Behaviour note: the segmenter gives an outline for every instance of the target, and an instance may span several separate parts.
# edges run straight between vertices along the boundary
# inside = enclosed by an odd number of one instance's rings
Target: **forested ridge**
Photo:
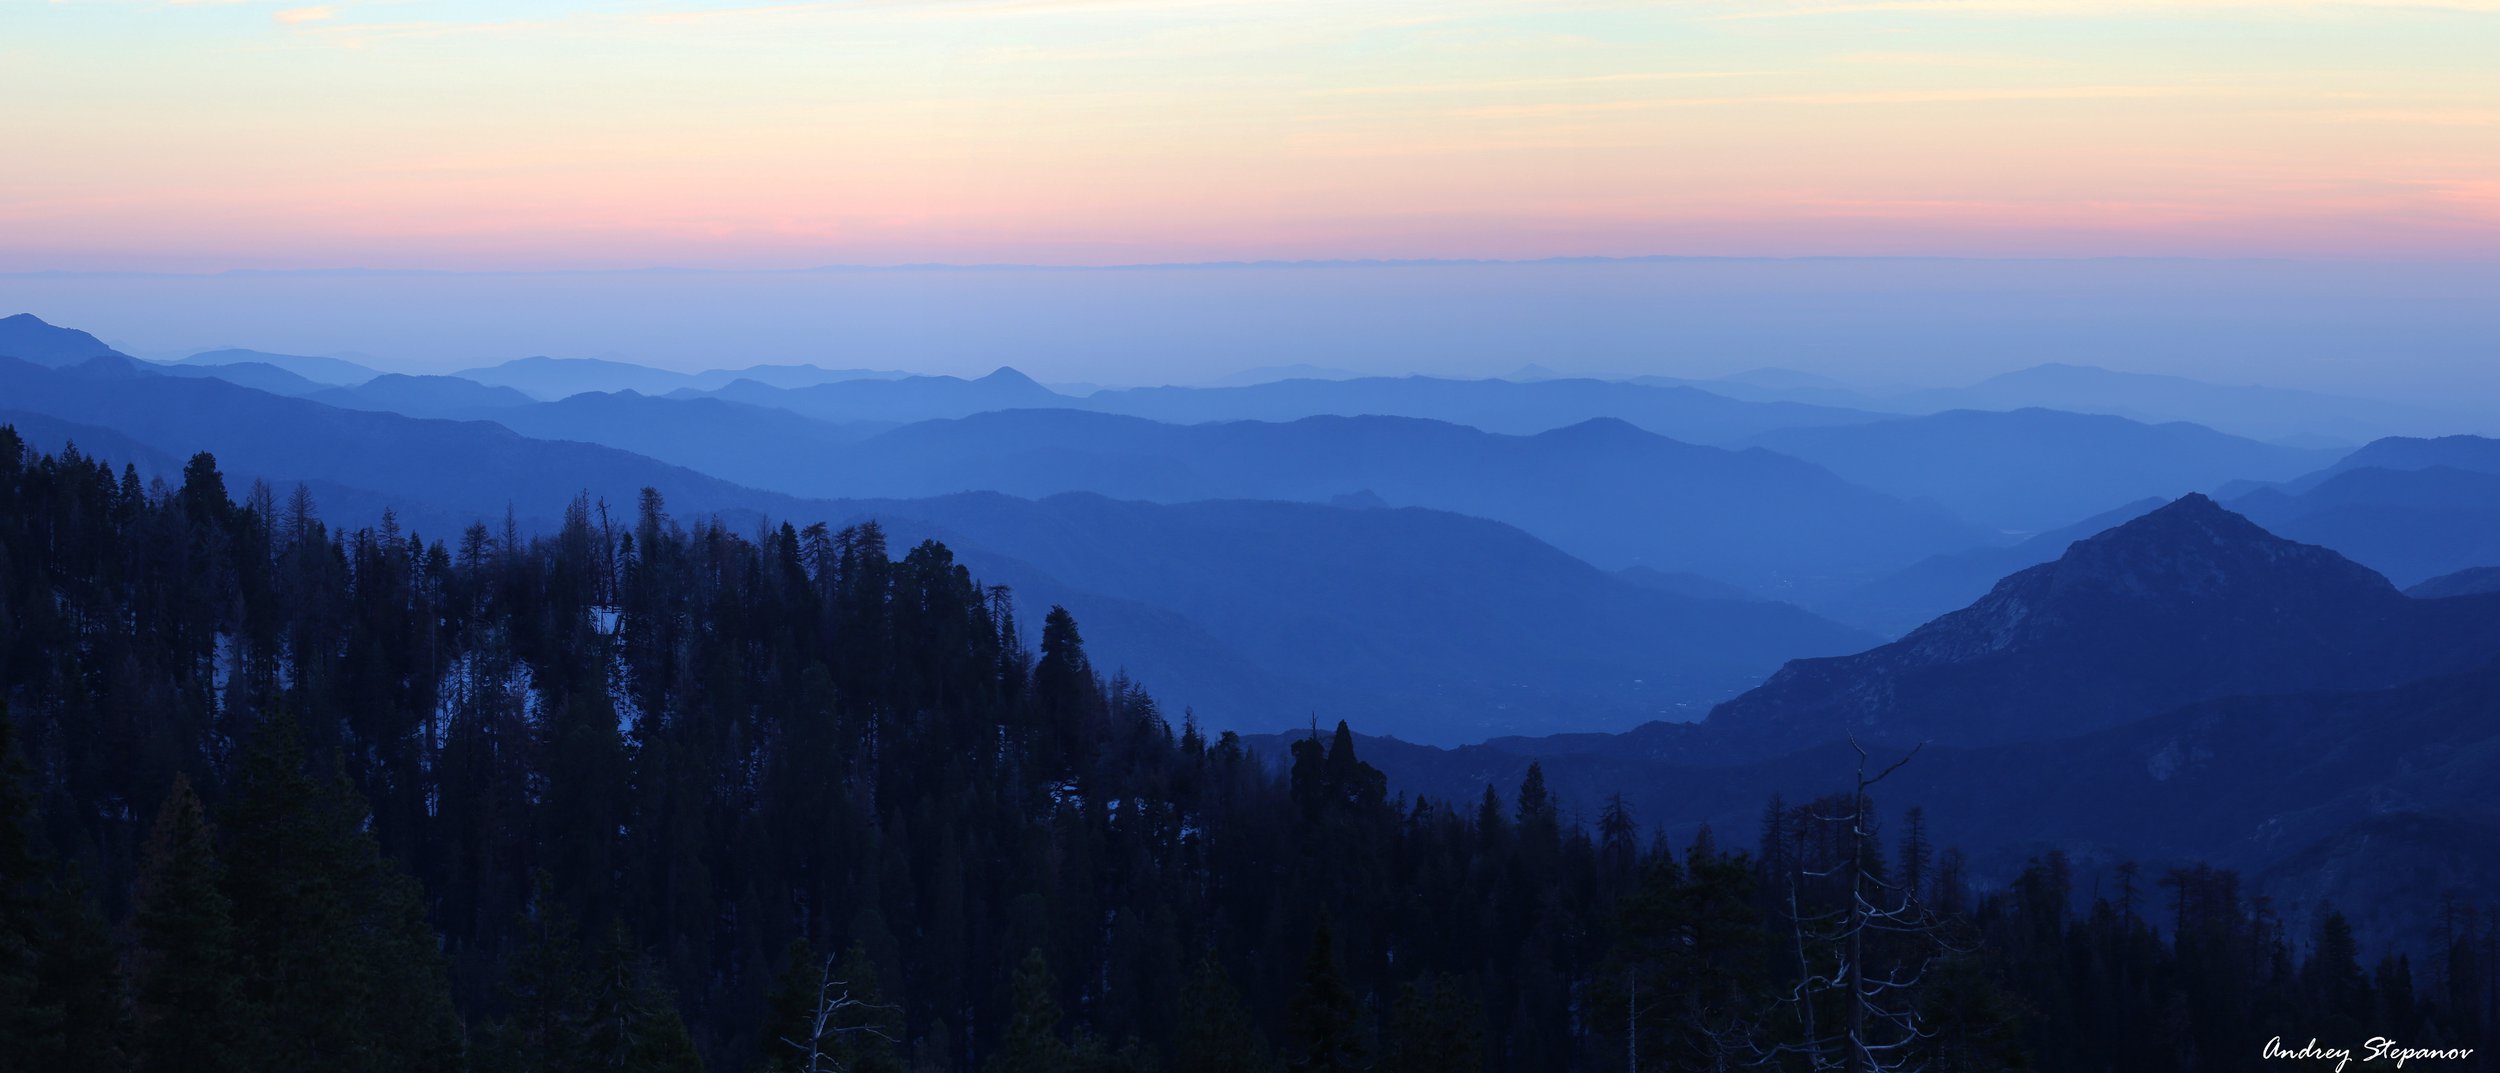
[[[230,489],[204,454],[171,486],[72,452],[42,456],[0,432],[0,1064],[30,1070],[407,1070],[1468,1071],[1888,1068],[2102,1070],[2255,1070],[2267,1038],[2475,1047],[2500,1019],[2494,920],[2461,905],[2438,965],[2364,958],[2338,916],[2292,936],[2225,871],[2173,868],[2079,898],[2059,857],[2042,858],[2008,890],[1975,890],[1915,815],[1887,816],[1839,770],[1832,797],[1766,806],[1761,829],[1664,846],[1619,806],[1584,818],[1561,811],[1538,775],[1460,803],[1394,797],[1341,722],[1271,763],[1088,661],[1075,617],[1051,607],[1030,646],[1009,592],[984,587],[935,542],[892,554],[878,528],[778,525],[750,535],[671,517],[655,494],[628,509],[578,500],[552,536],[481,525],[450,535],[327,528],[302,490]]]

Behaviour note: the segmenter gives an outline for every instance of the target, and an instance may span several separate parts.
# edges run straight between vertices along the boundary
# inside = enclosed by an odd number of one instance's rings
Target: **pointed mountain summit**
[[[1038,388],[1042,385],[1025,374],[1011,366],[1001,366],[984,376],[977,379],[977,383],[1003,388]]]
[[[1975,603],[1930,622],[1893,643],[1852,656],[1793,661],[1760,687],[1715,709],[1709,731],[1740,752],[1777,752],[1853,734],[1865,739],[1976,744],[2070,737],[2210,697],[2322,690],[2380,688],[2477,665],[2500,652],[2500,597],[2421,602],[2404,596],[2383,577],[2329,550],[2282,539],[2201,495],[2191,495],[2073,545],[2059,559],[2012,574]]]
[[[32,364],[52,368],[68,367],[99,357],[124,357],[88,332],[52,325],[31,314],[20,313],[0,319],[0,356],[13,357]]]

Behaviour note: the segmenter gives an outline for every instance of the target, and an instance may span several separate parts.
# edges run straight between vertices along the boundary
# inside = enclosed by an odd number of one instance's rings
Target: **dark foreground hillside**
[[[2467,915],[2437,965],[2365,960],[2341,916],[2292,936],[2225,871],[2189,867],[2084,898],[2062,857],[2044,857],[2003,890],[1974,890],[1958,853],[1928,845],[1922,816],[1886,817],[1841,763],[1825,774],[1831,795],[1766,810],[1762,827],[1666,845],[1617,807],[1584,824],[1561,813],[1539,773],[1464,802],[1393,799],[1344,726],[1294,742],[1279,774],[1230,735],[1211,740],[1129,680],[1098,677],[1067,610],[1027,617],[929,542],[894,556],[877,527],[782,526],[755,539],[671,515],[656,495],[622,518],[577,502],[554,537],[326,529],[306,494],[228,487],[208,455],[154,487],[92,458],[37,456],[0,434],[0,1064],[12,1070],[784,1070],[1133,1071],[1825,1068],[2230,1070],[2260,1068],[2259,1046],[2276,1034],[2472,1045],[2494,1024],[2492,917]]]

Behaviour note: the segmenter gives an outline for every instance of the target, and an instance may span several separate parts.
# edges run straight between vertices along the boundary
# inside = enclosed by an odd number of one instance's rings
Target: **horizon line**
[[[2021,263],[2072,263],[2165,262],[2222,264],[2363,263],[2389,260],[2377,257],[2305,257],[2274,255],[2215,256],[2146,254],[1988,256],[1939,254],[1846,254],[1756,255],[1639,254],[1631,255],[1564,255],[1530,258],[1338,258],[1115,262],[1095,264],[1059,264],[1032,262],[933,262],[835,263],[788,267],[738,267],[659,265],[607,268],[442,268],[350,266],[291,268],[232,268],[192,271],[149,269],[41,269],[0,271],[0,278],[190,278],[324,276],[416,276],[718,274],[805,274],[859,272],[933,273],[999,271],[1086,273],[1162,270],[1252,270],[1526,266],[1553,266],[1586,264],[1884,262]],[[2420,263],[2476,263],[2485,258],[2397,258]]]

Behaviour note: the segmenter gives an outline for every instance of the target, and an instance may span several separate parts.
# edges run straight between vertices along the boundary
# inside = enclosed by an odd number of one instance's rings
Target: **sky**
[[[918,263],[1092,265],[1250,260],[1686,256],[2198,257],[2423,261],[2494,260],[2500,235],[2500,0],[1694,0],[1432,0],[857,0],[841,2],[342,0],[320,3],[0,0],[0,273],[372,268],[500,272],[688,267],[731,270]]]

